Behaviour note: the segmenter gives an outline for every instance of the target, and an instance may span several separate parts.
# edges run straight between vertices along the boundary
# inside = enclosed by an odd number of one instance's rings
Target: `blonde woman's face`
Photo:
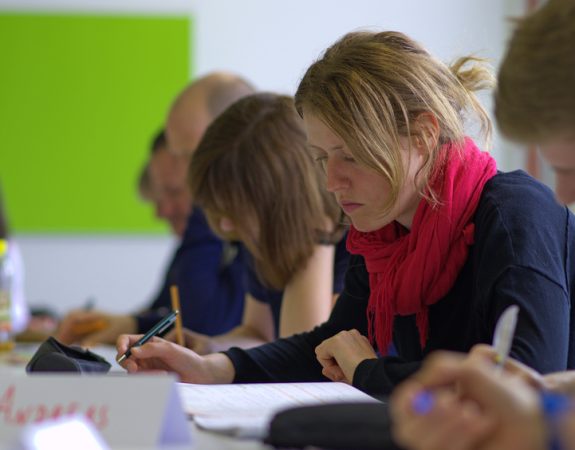
[[[575,138],[563,138],[551,142],[541,147],[541,151],[542,155],[551,166],[555,174],[555,191],[558,200],[563,203],[570,204],[575,202]]]
[[[404,184],[400,190],[398,199],[391,209],[386,209],[391,193],[391,186],[386,178],[374,170],[356,162],[345,142],[322,121],[318,117],[304,111],[304,122],[307,134],[309,148],[317,162],[322,164],[326,172],[327,189],[335,195],[338,202],[345,214],[349,217],[356,229],[365,232],[373,231],[382,228],[395,220],[410,229],[420,198],[414,182],[416,173],[423,164],[423,158],[415,154],[410,158],[410,154],[407,150],[407,138],[403,141],[406,167],[409,162],[409,169]]]

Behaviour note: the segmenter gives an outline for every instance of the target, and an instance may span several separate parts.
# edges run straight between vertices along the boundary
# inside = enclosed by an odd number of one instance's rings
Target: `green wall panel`
[[[152,209],[137,198],[136,181],[141,167],[147,155],[150,138],[161,127],[169,104],[190,78],[192,22],[189,17],[178,16],[0,13],[0,179],[12,228],[18,233],[108,233],[157,232],[167,229],[154,218]]]

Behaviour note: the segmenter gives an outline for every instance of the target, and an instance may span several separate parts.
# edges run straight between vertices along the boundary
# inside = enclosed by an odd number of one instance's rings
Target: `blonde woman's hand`
[[[155,337],[140,347],[132,347],[142,336],[138,335],[123,335],[118,338],[117,344],[118,358],[130,348],[131,356],[125,359],[121,364],[129,373],[156,372],[177,374],[181,382],[205,384],[230,383],[234,380],[235,370],[227,355],[219,354],[201,356],[187,348],[161,338]]]
[[[322,342],[315,350],[317,360],[323,367],[322,371],[323,375],[333,381],[342,381],[352,385],[353,376],[358,365],[364,360],[377,358],[376,353],[366,337],[360,334],[356,329],[347,331],[343,331]]]

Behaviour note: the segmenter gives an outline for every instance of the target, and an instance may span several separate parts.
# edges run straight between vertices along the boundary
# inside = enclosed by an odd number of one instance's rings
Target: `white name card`
[[[3,441],[16,439],[27,425],[40,423],[58,418],[80,414],[86,417],[101,434],[108,444],[115,446],[149,447],[191,444],[191,428],[183,411],[174,378],[167,376],[151,376],[143,375],[135,376],[47,374],[32,375],[3,376],[0,381],[0,435]]]

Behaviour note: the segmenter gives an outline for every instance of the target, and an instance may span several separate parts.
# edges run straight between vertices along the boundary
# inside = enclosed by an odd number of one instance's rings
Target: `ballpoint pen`
[[[519,309],[518,305],[512,305],[507,307],[498,320],[495,329],[493,339],[493,346],[496,352],[495,363],[500,370],[504,365],[510,351],[516,326]]]
[[[495,360],[496,366],[496,370],[501,371],[508,356],[511,348],[518,317],[519,307],[515,305],[512,305],[507,307],[497,321],[493,337],[493,346],[496,352]],[[427,390],[421,390],[412,400],[412,407],[414,412],[420,415],[425,415],[434,407],[435,399],[434,394]]]
[[[155,325],[125,352],[124,354],[117,358],[117,363],[122,363],[123,361],[131,356],[131,348],[138,347],[143,345],[153,337],[161,334],[165,332],[174,322],[179,312],[178,310],[173,310],[169,315],[165,317]]]

